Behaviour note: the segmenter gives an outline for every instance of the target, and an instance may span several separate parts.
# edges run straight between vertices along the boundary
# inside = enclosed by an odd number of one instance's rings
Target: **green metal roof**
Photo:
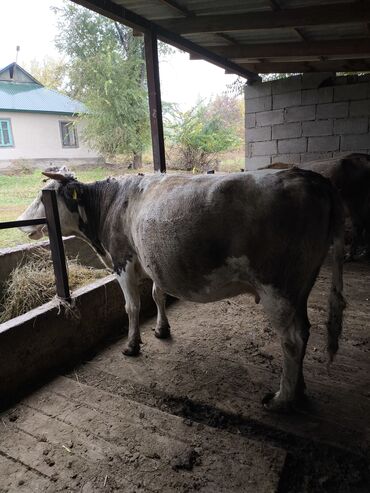
[[[34,112],[39,113],[67,114],[84,113],[86,109],[83,104],[57,92],[46,88],[36,83],[20,83],[12,81],[0,81],[0,111]]]

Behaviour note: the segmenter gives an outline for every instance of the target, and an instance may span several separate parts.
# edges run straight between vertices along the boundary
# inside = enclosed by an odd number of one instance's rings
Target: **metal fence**
[[[0,229],[16,228],[24,226],[47,224],[48,234],[50,242],[50,247],[56,283],[56,291],[58,296],[66,301],[70,301],[70,293],[64,248],[62,237],[59,215],[58,211],[56,190],[42,190],[42,199],[45,210],[45,218],[16,221],[0,222]]]

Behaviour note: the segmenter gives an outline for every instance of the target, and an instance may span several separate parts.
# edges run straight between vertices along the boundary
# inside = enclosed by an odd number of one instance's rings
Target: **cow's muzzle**
[[[43,226],[35,228],[31,227],[23,227],[19,228],[23,233],[27,234],[29,239],[35,240],[39,240],[40,239],[48,234],[47,227],[46,225],[41,225]]]

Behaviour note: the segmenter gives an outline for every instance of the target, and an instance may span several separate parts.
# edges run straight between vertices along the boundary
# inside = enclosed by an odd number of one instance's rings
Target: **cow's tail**
[[[329,301],[329,316],[327,324],[327,349],[330,363],[332,362],[339,346],[338,343],[342,330],[343,312],[346,306],[346,303],[342,294],[343,288],[343,273],[344,251],[344,209],[341,199],[337,190],[331,187],[332,221],[332,239],[333,243],[332,252],[332,280]]]

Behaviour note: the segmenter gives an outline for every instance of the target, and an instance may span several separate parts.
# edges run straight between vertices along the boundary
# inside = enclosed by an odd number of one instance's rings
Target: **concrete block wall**
[[[370,153],[370,75],[358,76],[342,76],[336,77],[331,73],[313,73],[262,83],[257,83],[245,87],[245,102],[246,114],[245,118],[246,144],[246,169],[256,169],[275,162],[298,163],[311,160],[335,157],[350,152],[363,152]]]

